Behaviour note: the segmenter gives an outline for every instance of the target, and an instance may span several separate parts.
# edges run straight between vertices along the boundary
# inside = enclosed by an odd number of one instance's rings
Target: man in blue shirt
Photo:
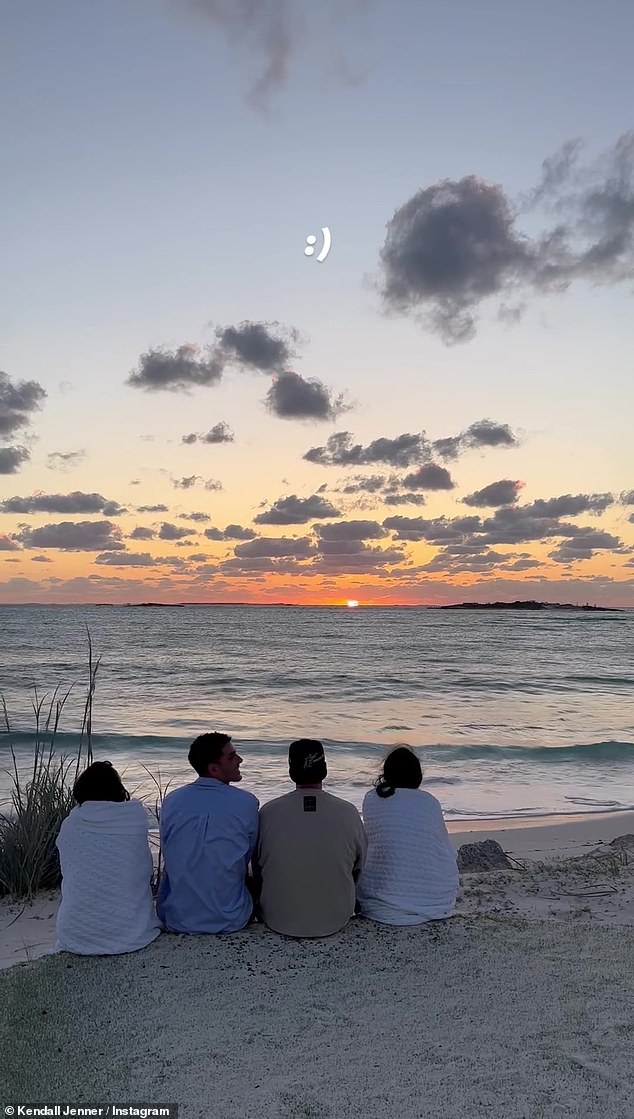
[[[251,793],[233,788],[231,784],[241,781],[240,765],[243,760],[237,753],[228,735],[214,732],[198,736],[189,749],[188,760],[199,776],[197,780],[168,794],[163,801],[160,819],[160,834],[164,869],[157,897],[157,914],[166,930],[183,933],[230,933],[246,927],[253,914],[253,902],[246,883],[249,862],[254,852],[258,835],[258,800]]]

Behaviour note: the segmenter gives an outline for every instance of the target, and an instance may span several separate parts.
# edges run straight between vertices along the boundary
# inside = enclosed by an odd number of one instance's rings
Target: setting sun
[[[359,604],[358,600],[355,600],[351,599],[347,601],[347,607],[350,608],[355,608],[359,606]]]

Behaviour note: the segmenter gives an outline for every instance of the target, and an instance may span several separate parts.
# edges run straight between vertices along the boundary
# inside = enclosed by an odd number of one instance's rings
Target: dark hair
[[[87,801],[101,801],[122,802],[130,800],[130,795],[125,788],[117,771],[108,760],[91,763],[79,776],[74,783],[73,796],[80,806]]]
[[[385,759],[382,772],[376,780],[375,785],[377,795],[383,798],[392,796],[397,788],[418,789],[422,781],[422,770],[419,759],[411,748],[407,746],[401,746],[392,750]]]
[[[207,775],[208,766],[219,761],[225,746],[231,742],[231,737],[221,732],[211,732],[199,736],[192,742],[188,754],[188,761],[201,778]]]

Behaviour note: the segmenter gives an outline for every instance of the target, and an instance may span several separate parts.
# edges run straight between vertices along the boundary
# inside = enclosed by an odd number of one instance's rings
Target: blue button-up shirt
[[[164,927],[174,932],[193,933],[229,933],[243,928],[249,921],[252,911],[252,899],[245,885],[248,864],[254,852],[258,834],[258,800],[252,794],[212,778],[200,777],[195,781],[168,794],[163,802],[160,820],[160,831],[164,869],[157,897],[157,913]]]

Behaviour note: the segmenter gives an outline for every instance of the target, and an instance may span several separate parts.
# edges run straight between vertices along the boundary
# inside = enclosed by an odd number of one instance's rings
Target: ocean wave
[[[595,764],[634,763],[634,742],[608,740],[596,742],[548,746],[479,744],[467,745],[445,744],[440,743],[421,745],[411,742],[424,763],[443,765],[460,762],[495,761],[545,765],[568,763]],[[186,756],[192,736],[136,735],[110,733],[92,735],[92,752],[122,753],[139,756],[155,753]],[[391,746],[384,743],[359,740],[336,740],[323,738],[325,748],[334,756],[357,756],[372,760],[380,759]],[[276,757],[288,753],[288,739],[253,739],[236,735],[241,750],[257,756],[270,755]],[[21,752],[32,748],[35,740],[32,731],[2,731],[0,735],[0,757],[9,756],[11,745]],[[77,733],[59,732],[55,739],[56,750],[61,753],[75,754],[81,738]]]

